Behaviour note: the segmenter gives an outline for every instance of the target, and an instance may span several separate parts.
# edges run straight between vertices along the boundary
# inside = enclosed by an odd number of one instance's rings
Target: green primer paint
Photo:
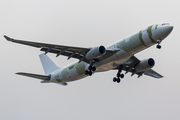
[[[56,76],[55,79],[57,82],[63,82],[58,78],[60,77]]]
[[[151,33],[152,27],[154,25],[150,26],[147,28],[147,32],[150,39],[152,43],[156,43],[156,42],[152,37],[152,31]]]
[[[62,72],[62,76],[63,80],[67,80],[68,75],[69,73],[67,69],[69,68],[65,68]]]
[[[84,74],[85,70],[85,63],[83,62],[79,62],[81,63],[77,63],[75,66],[76,69],[79,75]]]
[[[63,82],[59,79],[56,79],[58,83],[59,82]]]
[[[123,50],[127,52],[129,52],[134,49],[135,49],[143,44],[141,42],[139,39],[139,33],[138,33],[134,35],[130,38],[129,39],[125,39],[119,42],[118,45],[115,46],[118,47]]]
[[[142,44],[139,39],[139,33],[136,34],[129,39],[129,44],[131,49],[134,49],[142,45]]]
[[[125,39],[121,41],[117,44],[119,44],[118,47],[123,50],[126,51],[124,47],[126,43],[126,40]]]
[[[156,30],[158,26],[158,23],[155,27]]]
[[[120,44],[118,42],[116,45],[116,48],[120,48]]]
[[[142,44],[147,47],[145,44],[145,42],[143,40],[142,35],[142,31],[140,31],[139,34],[139,39]]]
[[[70,70],[73,68],[74,68],[75,65],[73,65],[69,67],[69,71]]]

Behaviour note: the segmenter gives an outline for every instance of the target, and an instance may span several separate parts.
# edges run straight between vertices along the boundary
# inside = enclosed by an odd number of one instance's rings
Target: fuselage
[[[99,61],[101,62],[96,62],[93,66],[97,67],[96,68],[96,72],[101,72],[110,70],[117,67],[125,62],[131,57],[135,54],[139,52],[156,44],[158,40],[160,42],[163,40],[169,35],[173,28],[173,26],[172,26],[167,23],[162,23],[164,24],[156,24],[148,27],[148,28],[141,30],[110,45],[105,48],[108,50],[119,50],[115,54],[106,59]],[[88,63],[82,61],[82,62],[79,63],[78,61],[66,66],[59,70],[55,71],[52,73],[51,74],[51,78],[50,82],[68,82],[78,80],[88,76],[84,74],[86,69],[88,69],[89,65]]]

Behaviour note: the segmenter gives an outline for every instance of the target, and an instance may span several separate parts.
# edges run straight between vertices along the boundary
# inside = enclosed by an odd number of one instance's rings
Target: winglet
[[[13,39],[5,35],[4,34],[5,39],[9,41],[12,41]]]

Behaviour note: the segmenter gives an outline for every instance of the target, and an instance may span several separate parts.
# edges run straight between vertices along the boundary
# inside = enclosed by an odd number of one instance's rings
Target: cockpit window
[[[169,23],[163,23],[162,26],[167,25],[169,25]]]

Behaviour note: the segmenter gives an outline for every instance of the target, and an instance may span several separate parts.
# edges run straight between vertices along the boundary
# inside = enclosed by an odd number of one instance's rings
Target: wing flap
[[[84,56],[78,53],[79,52],[76,53],[72,56],[71,55],[75,52],[65,51],[60,54],[68,57],[70,56],[73,58],[80,59]],[[57,55],[63,50],[55,49],[51,49],[47,52],[57,54]],[[44,51],[45,52],[49,49],[44,47],[43,48],[42,47],[40,51]],[[90,61],[85,59],[82,61],[88,62]]]

